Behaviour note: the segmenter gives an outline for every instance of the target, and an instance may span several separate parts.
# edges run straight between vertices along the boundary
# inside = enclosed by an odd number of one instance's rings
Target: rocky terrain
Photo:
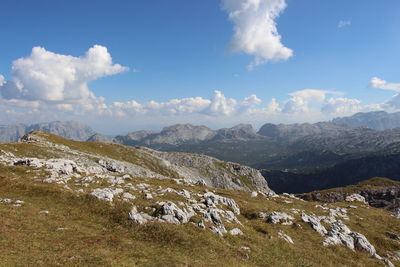
[[[377,130],[384,130],[396,128],[400,128],[400,112],[390,113],[383,111],[377,111],[373,112],[368,112],[362,113],[364,112],[357,113],[349,117],[337,118],[331,121],[337,123],[344,124],[352,126],[361,126],[366,127]]]
[[[91,128],[81,123],[74,121],[66,121],[64,122],[56,121],[54,122],[33,124],[29,125],[25,124],[18,124],[6,125],[0,126],[0,142],[14,142],[24,135],[34,130],[40,130],[48,132],[65,137],[72,140],[85,141],[91,136],[95,133]]]
[[[365,200],[357,196],[332,203],[321,203],[305,200],[290,194],[276,195],[257,170],[242,165],[221,161],[207,156],[170,152],[161,152],[141,147],[133,148],[110,143],[76,142],[40,131],[36,131],[22,137],[20,142],[0,144],[0,213],[2,217],[0,228],[2,249],[0,255],[5,266],[27,265],[102,266],[153,265],[182,266],[300,266],[355,266],[393,266],[400,264],[399,219],[392,212],[370,206]]]
[[[378,208],[383,208],[387,210],[392,211],[397,218],[400,218],[400,182],[399,182],[384,178],[374,178],[361,182],[355,185],[351,185],[343,188],[333,188],[328,190],[311,192],[307,194],[300,195],[301,198],[314,201],[318,201],[328,203],[338,202],[352,199],[367,203],[371,206]]]

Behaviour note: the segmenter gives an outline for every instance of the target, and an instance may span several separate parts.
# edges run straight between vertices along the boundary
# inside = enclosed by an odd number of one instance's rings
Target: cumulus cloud
[[[388,83],[388,82],[377,77],[373,77],[370,82],[370,86],[373,88],[393,91],[400,92],[400,83]]]
[[[353,114],[362,110],[364,108],[360,105],[361,101],[356,99],[344,98],[329,98],[327,102],[322,108],[321,110],[323,113],[341,116],[349,115]]]
[[[275,98],[272,98],[270,102],[268,104],[266,110],[267,113],[276,114],[281,112],[282,110],[280,106],[280,105]]]
[[[118,64],[113,64],[111,56],[106,47],[95,45],[87,51],[85,55],[81,57],[76,57],[58,54],[48,51],[41,47],[34,47],[30,55],[26,57],[15,60],[12,64],[12,68],[11,79],[1,85],[0,90],[2,96],[6,99],[18,99],[30,101],[42,101],[45,103],[86,103],[91,99],[95,98],[94,94],[89,90],[88,85],[89,82],[105,76],[116,74],[129,69]]]
[[[248,65],[248,69],[252,70],[255,66],[266,63],[268,61],[273,61],[286,60],[293,55],[293,51],[282,44],[280,34],[278,33],[276,20],[287,6],[285,0],[222,0],[222,7],[229,13],[229,19],[234,23],[234,34],[232,42],[232,47],[234,51],[242,51],[250,55],[254,56],[254,60]]]
[[[0,86],[1,86],[5,83],[5,79],[3,75],[0,74]]]
[[[332,91],[312,89],[304,89],[288,94],[293,97],[287,100],[282,111],[285,113],[294,113],[307,112],[309,109],[309,104],[315,103],[319,103],[325,100],[327,94],[340,94],[342,93]]]
[[[352,25],[351,24],[351,21],[349,20],[340,20],[338,23],[338,28],[342,28],[348,26]]]

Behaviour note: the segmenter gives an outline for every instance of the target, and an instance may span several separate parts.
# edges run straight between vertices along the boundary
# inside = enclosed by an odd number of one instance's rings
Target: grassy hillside
[[[272,197],[260,194],[253,198],[249,192],[211,188],[204,186],[178,183],[170,179],[147,179],[139,177],[130,177],[124,185],[113,185],[99,178],[86,186],[82,181],[84,177],[71,179],[64,183],[44,183],[43,180],[52,174],[44,168],[33,168],[25,166],[6,166],[0,164],[0,199],[11,199],[10,203],[0,202],[0,252],[1,266],[383,266],[383,262],[375,259],[360,251],[353,251],[342,245],[324,247],[321,242],[325,239],[312,229],[310,225],[300,219],[301,212],[318,215],[326,215],[326,211],[313,202],[307,202],[284,195]],[[170,188],[178,191],[185,189],[190,192],[193,200],[199,194],[212,191],[221,196],[234,199],[242,211],[236,216],[242,225],[225,222],[227,230],[237,227],[243,231],[244,235],[233,236],[229,234],[221,236],[212,232],[208,229],[211,225],[207,223],[205,229],[200,228],[191,223],[196,223],[201,219],[198,215],[191,217],[189,223],[177,225],[161,222],[151,222],[141,225],[128,221],[128,214],[134,204],[140,211],[148,211],[155,216],[158,211],[160,201],[189,202],[189,200],[175,193],[157,194],[159,188]],[[370,207],[360,203],[352,203],[357,209],[348,209],[349,220],[344,221],[351,230],[363,233],[375,247],[380,256],[400,250],[400,242],[387,238],[385,231],[400,233],[400,222],[387,211]],[[117,197],[111,202],[99,200],[89,193],[95,188],[104,187],[126,188],[128,181],[132,186],[130,192],[137,198],[129,201]],[[119,154],[113,149],[125,149],[120,146],[101,144],[71,143],[51,136],[53,143],[71,146],[78,150],[99,153],[117,158]],[[62,154],[26,143],[0,145],[0,149],[38,157],[39,154],[62,157]],[[272,224],[259,217],[260,212],[269,213],[274,211],[286,212],[295,218],[292,225]],[[146,199],[144,190],[132,190],[143,183],[147,184],[146,190],[154,195],[153,199]],[[291,237],[294,243],[293,245],[278,237],[280,231]],[[326,208],[348,207],[349,203],[326,204]],[[25,201],[19,206],[14,203],[18,200]],[[390,260],[400,266],[400,261]],[[132,153],[132,160],[137,160]]]

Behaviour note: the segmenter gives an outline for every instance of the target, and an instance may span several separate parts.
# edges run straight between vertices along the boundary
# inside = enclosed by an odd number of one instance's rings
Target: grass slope
[[[317,213],[321,211],[314,207],[315,203],[296,201],[289,205],[279,199],[267,200],[260,198],[249,198],[249,193],[223,190],[215,190],[220,194],[236,199],[242,210],[242,214],[239,218],[244,224],[243,230],[246,235],[239,237],[228,236],[221,237],[206,230],[200,229],[190,224],[177,226],[164,223],[153,223],[145,225],[134,225],[126,219],[131,206],[125,202],[116,202],[111,205],[87,195],[77,195],[53,184],[46,184],[32,180],[25,167],[2,167],[0,169],[0,197],[23,200],[25,204],[21,207],[0,203],[0,249],[1,266],[233,266],[377,266],[381,263],[360,252],[353,252],[343,246],[325,247],[321,246],[322,238],[305,223],[297,221],[298,226],[281,226],[268,224],[254,215],[259,211],[285,211],[290,208],[298,208]],[[385,238],[384,231],[400,232],[400,224],[384,210],[360,207],[350,212],[351,220],[348,224],[352,230],[364,233],[380,254],[390,251],[400,250],[399,243]],[[152,179],[145,181],[152,186],[157,186],[161,183],[177,189],[186,187],[169,182]],[[295,244],[291,245],[276,237],[280,229],[293,238]],[[239,248],[243,246],[250,247],[249,257]],[[135,204],[143,207],[146,202],[142,199],[136,199]],[[191,188],[186,189],[204,191],[202,187]],[[48,210],[50,214],[40,214],[41,210]],[[337,206],[347,206],[345,202]],[[36,175],[47,175],[43,172]]]
[[[322,247],[323,238],[296,215],[295,224],[291,226],[276,225],[270,224],[256,215],[260,212],[280,211],[290,213],[290,209],[303,209],[307,214],[326,215],[322,209],[315,207],[316,203],[290,199],[293,203],[288,203],[281,197],[267,199],[261,196],[253,198],[246,192],[207,188],[202,186],[186,186],[177,184],[171,180],[132,178],[132,184],[147,183],[153,189],[161,186],[178,190],[187,189],[193,194],[213,190],[218,194],[234,199],[240,207],[242,213],[237,217],[244,225],[238,227],[244,232],[244,236],[217,235],[208,230],[201,229],[191,224],[175,225],[154,222],[143,225],[135,225],[126,218],[133,204],[140,210],[154,206],[156,201],[186,201],[183,197],[172,193],[146,200],[139,196],[130,202],[117,200],[111,203],[98,200],[88,194],[92,188],[85,188],[85,193],[77,193],[76,181],[72,180],[67,185],[74,190],[65,189],[62,185],[42,183],[42,179],[50,174],[43,170],[33,170],[23,166],[0,166],[0,198],[26,201],[20,208],[12,204],[0,203],[0,266],[336,266],[379,266],[383,264],[364,253],[352,251],[343,246]],[[359,208],[349,210],[350,221],[345,222],[351,230],[363,233],[376,248],[379,255],[400,250],[400,243],[386,237],[385,231],[400,233],[400,223],[386,211],[355,203]],[[40,132],[38,134],[55,144],[64,145],[79,151],[99,154],[115,159],[122,160],[156,168],[160,172],[165,171],[138,149],[112,144],[74,142],[52,135]],[[9,151],[19,156],[63,157],[61,154],[34,144],[18,143],[0,144],[0,150]],[[294,244],[289,244],[277,237],[280,229],[294,240]],[[334,203],[327,207],[347,207],[349,203]],[[249,247],[250,251],[242,250],[244,246]],[[225,224],[228,230],[234,226]],[[193,222],[200,218],[192,217]],[[44,214],[44,209],[50,213]]]

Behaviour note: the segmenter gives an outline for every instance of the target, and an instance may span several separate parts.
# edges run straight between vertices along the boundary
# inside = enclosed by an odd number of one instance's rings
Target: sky
[[[67,0],[2,0],[0,11],[0,124],[41,122],[59,120],[77,120],[92,126],[96,131],[107,134],[119,134],[142,129],[160,129],[165,126],[177,123],[203,124],[213,128],[231,127],[239,123],[251,123],[256,129],[266,122],[278,123],[313,122],[375,110],[400,111],[400,0],[304,0],[300,1],[292,0],[112,0],[85,1]]]

